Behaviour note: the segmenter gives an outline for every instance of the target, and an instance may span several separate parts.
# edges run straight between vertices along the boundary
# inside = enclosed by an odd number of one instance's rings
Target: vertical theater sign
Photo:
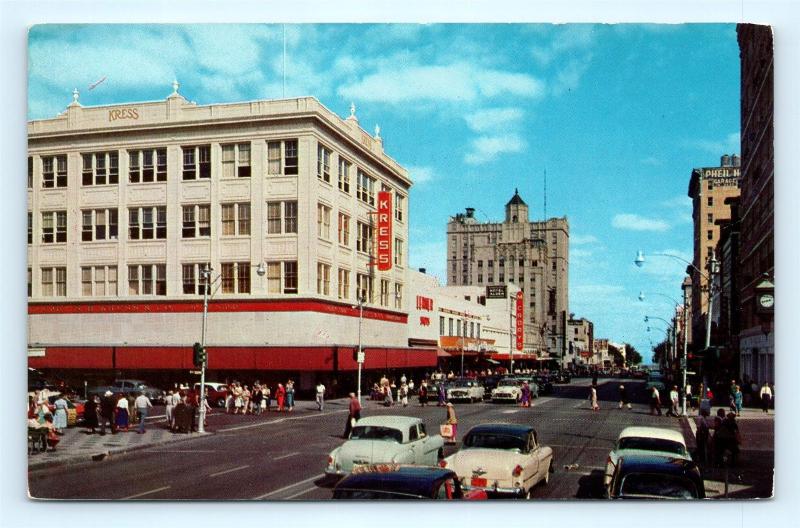
[[[524,339],[524,321],[523,294],[520,290],[516,295],[516,351],[523,351]]]

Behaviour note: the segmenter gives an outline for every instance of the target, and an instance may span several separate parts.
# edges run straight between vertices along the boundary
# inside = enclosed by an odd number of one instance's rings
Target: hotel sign
[[[390,191],[379,191],[377,198],[378,203],[377,220],[377,266],[379,271],[387,271],[391,270],[393,261],[392,254],[392,196]]]
[[[506,285],[495,285],[491,286],[486,286],[486,299],[505,299],[507,296],[507,289]]]
[[[524,317],[523,294],[520,290],[516,295],[516,351],[523,351],[524,339]]]

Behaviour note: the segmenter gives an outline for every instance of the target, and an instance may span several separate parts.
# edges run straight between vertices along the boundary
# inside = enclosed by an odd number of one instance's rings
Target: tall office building
[[[564,359],[567,349],[566,330],[568,314],[569,225],[566,217],[534,221],[529,221],[529,208],[517,191],[506,205],[504,222],[478,222],[471,207],[451,218],[447,227],[447,285],[470,285],[483,286],[513,283],[522,288],[524,303],[524,351],[541,356],[549,353],[553,358]]]

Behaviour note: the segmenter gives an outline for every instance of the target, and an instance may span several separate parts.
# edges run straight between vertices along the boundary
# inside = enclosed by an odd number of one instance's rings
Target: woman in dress
[[[115,422],[118,429],[127,432],[129,427],[129,404],[127,398],[124,396],[120,396],[116,406],[116,417]]]
[[[241,385],[237,383],[234,389],[234,408],[235,406],[234,414],[238,414],[241,409],[242,411],[243,401],[243,389]]]
[[[263,394],[263,401],[264,405],[263,406],[269,413],[271,409],[271,390],[268,385],[264,385],[262,390]]]
[[[424,381],[423,381],[419,389],[418,394],[419,402],[422,407],[426,406],[427,402],[427,391],[428,391],[426,382]]]
[[[284,412],[286,393],[285,389],[282,384],[279,383],[276,392],[277,407],[279,412]]]
[[[452,435],[446,440],[450,443],[455,443],[456,438],[457,434],[457,426],[458,422],[454,407],[452,403],[446,403],[446,424],[451,425],[452,429]]]
[[[243,414],[248,414],[250,408],[251,396],[251,392],[246,384],[242,391],[242,400],[243,404],[242,406],[243,410]]]
[[[740,416],[743,405],[743,394],[739,385],[736,385],[733,397],[736,416]]]
[[[529,384],[524,381],[521,390],[521,396],[520,407],[530,407],[530,400],[531,392]]]
[[[94,395],[85,402],[84,409],[84,425],[87,429],[87,434],[94,434],[96,428],[99,424],[98,416],[99,400],[99,396]]]
[[[593,411],[597,411],[600,409],[598,401],[596,386],[592,386],[590,390],[591,390],[590,395],[591,402],[591,406]]]
[[[54,429],[57,434],[63,434],[68,425],[67,420],[67,414],[68,404],[63,396],[59,396],[54,403],[55,412],[53,420]]]
[[[286,394],[286,405],[289,412],[292,412],[295,404],[294,398],[294,394],[295,390],[293,381],[291,379],[287,381],[285,390]]]
[[[445,406],[446,400],[446,392],[444,384],[443,383],[439,385],[438,386],[438,401],[437,406]]]

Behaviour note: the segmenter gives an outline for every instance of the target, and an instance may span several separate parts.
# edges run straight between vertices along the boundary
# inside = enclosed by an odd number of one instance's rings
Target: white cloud
[[[578,86],[581,78],[588,68],[591,62],[592,54],[587,55],[579,59],[570,60],[556,75],[552,84],[552,94],[559,95],[567,91],[575,90]]]
[[[559,26],[551,37],[551,43],[546,46],[535,47],[531,51],[533,57],[541,66],[546,66],[563,54],[587,49],[592,47],[596,39],[595,28],[591,25],[569,25]]]
[[[734,132],[728,134],[725,138],[721,139],[711,140],[706,139],[688,140],[683,143],[687,146],[699,149],[716,156],[720,156],[726,154],[741,153],[740,132]]]
[[[407,166],[407,169],[412,180],[416,184],[420,184],[428,182],[435,178],[434,171],[433,167],[425,166]]]
[[[512,126],[517,125],[524,115],[522,110],[518,108],[506,107],[501,108],[491,108],[480,110],[465,116],[465,119],[469,128],[476,132],[483,132],[500,130]]]
[[[481,136],[473,140],[471,144],[473,150],[465,155],[465,162],[472,165],[478,165],[492,161],[497,158],[500,154],[521,152],[526,146],[526,142],[518,135],[514,133],[510,134],[491,136]]]
[[[591,244],[596,242],[599,240],[595,236],[591,235],[570,234],[569,240],[571,245],[580,245]]]
[[[618,229],[638,231],[657,231],[661,232],[670,229],[670,225],[666,222],[660,219],[649,218],[634,214],[616,214],[612,221],[612,226]]]

